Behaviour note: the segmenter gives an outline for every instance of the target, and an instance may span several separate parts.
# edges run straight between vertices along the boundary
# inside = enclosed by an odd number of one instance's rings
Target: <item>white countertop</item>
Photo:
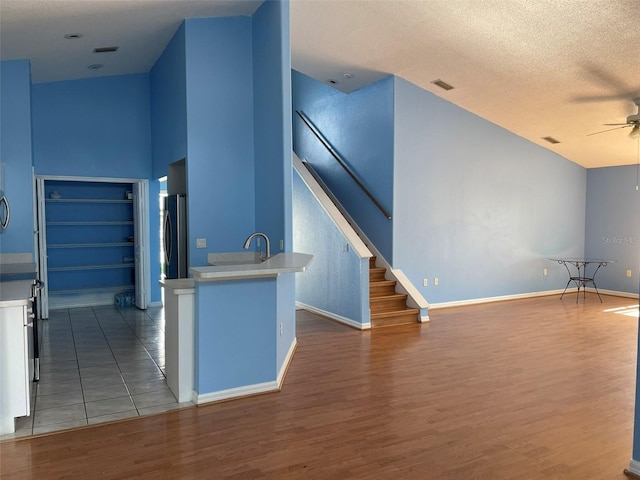
[[[35,263],[0,263],[0,281],[35,280],[36,278],[36,267]]]
[[[0,307],[22,306],[29,305],[31,293],[31,288],[34,282],[30,280],[19,280],[17,281],[0,282]]]
[[[192,278],[184,278],[182,279],[163,279],[159,281],[160,285],[165,288],[169,289],[172,293],[176,295],[189,294],[195,294],[195,280]]]
[[[233,265],[227,264],[202,267],[193,267],[188,270],[193,276],[195,281],[200,282],[231,280],[276,276],[283,273],[287,273],[304,272],[314,256],[301,253],[280,253],[263,262],[255,264],[237,264]]]

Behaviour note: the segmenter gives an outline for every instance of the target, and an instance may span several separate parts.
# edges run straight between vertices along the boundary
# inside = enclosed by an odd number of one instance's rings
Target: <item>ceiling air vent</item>
[[[94,53],[102,53],[115,52],[117,51],[119,47],[115,46],[111,46],[113,47],[104,47],[94,48]]]
[[[439,79],[431,82],[432,84],[436,85],[445,90],[451,90],[455,88],[451,85]]]
[[[552,144],[556,144],[561,143],[560,141],[550,136],[546,136],[548,137],[542,137],[542,139]]]

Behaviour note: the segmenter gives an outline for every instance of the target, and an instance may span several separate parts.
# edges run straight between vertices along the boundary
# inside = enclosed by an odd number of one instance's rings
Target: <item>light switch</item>
[[[202,248],[206,248],[207,244],[206,243],[206,238],[197,238],[196,241],[196,248],[200,249]]]

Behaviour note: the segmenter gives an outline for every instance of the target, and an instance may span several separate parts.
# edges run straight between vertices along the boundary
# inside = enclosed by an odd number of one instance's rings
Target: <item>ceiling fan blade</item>
[[[632,129],[630,133],[629,132],[629,137],[633,139],[639,138],[640,140],[640,125],[636,124]]]
[[[630,91],[626,91],[622,93],[613,95],[589,96],[580,96],[574,97],[570,100],[574,103],[593,103],[614,101],[625,100],[634,96],[635,94],[637,97],[637,90]]]
[[[591,133],[592,134],[587,134],[587,136],[597,135],[598,134],[603,133],[614,130],[618,129],[625,128],[632,126],[631,124],[624,124],[623,126],[619,126],[615,128],[605,130],[597,132]]]
[[[627,123],[615,123],[611,124],[602,124],[605,126],[630,126],[633,124]]]
[[[604,102],[629,99],[637,97],[640,92],[637,89],[637,85],[633,88],[625,80],[609,72],[602,66],[593,63],[583,65],[584,74],[595,87],[611,93],[607,94],[585,95],[573,97],[572,101],[576,103],[583,103]]]

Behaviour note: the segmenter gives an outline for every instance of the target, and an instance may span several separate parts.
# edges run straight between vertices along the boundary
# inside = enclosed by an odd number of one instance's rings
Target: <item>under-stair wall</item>
[[[393,270],[350,216],[346,213],[324,185],[320,185],[314,175],[294,153],[294,249],[311,253],[315,256],[313,264],[303,278],[297,278],[296,297],[298,305],[359,329],[428,321],[428,303],[400,270]]]
[[[372,255],[361,240],[354,234],[349,238],[342,230],[349,227],[333,205],[322,205],[300,176],[306,172],[294,169],[293,180],[293,246],[295,251],[312,253],[315,258],[304,275],[296,275],[296,303],[302,307],[359,329],[367,329],[371,327],[369,308],[369,259]],[[335,210],[334,216],[328,214],[324,207]],[[294,154],[294,162],[301,162]],[[344,222],[340,227],[335,221]]]

